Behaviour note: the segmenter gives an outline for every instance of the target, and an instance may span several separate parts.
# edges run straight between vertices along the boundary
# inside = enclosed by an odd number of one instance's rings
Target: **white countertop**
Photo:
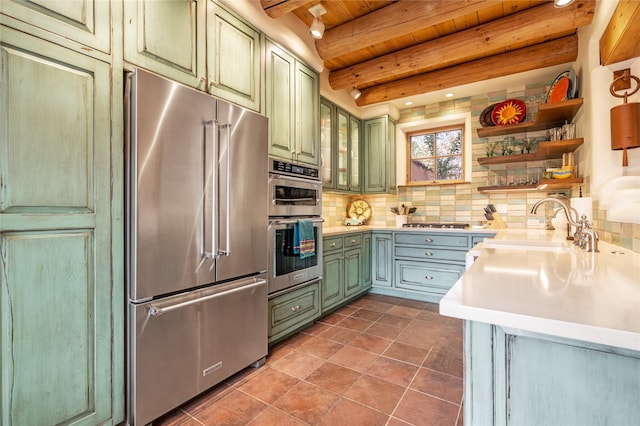
[[[352,232],[379,231],[419,232],[439,232],[450,233],[454,232],[479,233],[483,234],[490,233],[495,233],[500,230],[495,229],[470,227],[461,229],[424,228],[415,228],[391,226],[373,226],[369,225],[353,226],[343,226],[323,227],[323,236],[330,236],[336,234],[340,234]]]
[[[640,351],[640,254],[611,244],[599,242],[600,253],[589,253],[569,243],[568,250],[548,251],[534,249],[490,248],[481,243],[472,250],[479,257],[440,302],[440,313],[447,316],[493,324],[505,327]],[[535,230],[500,230],[495,238],[504,240],[547,241],[564,242],[563,232]]]

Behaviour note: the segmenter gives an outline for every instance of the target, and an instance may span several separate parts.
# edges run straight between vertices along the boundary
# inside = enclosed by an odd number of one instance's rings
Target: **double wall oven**
[[[309,283],[321,279],[322,273],[322,184],[320,180],[318,168],[288,162],[277,159],[269,158],[269,228],[268,236],[270,248],[269,271],[269,295],[303,283]],[[307,219],[312,221],[315,241],[315,254],[302,259],[299,254],[293,252],[294,228],[299,219]]]

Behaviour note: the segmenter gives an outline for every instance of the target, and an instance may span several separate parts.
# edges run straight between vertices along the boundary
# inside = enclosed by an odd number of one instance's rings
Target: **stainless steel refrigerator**
[[[262,362],[267,353],[267,179],[268,175],[267,118],[142,70],[128,73],[125,99],[127,176],[126,225],[128,313],[128,424],[146,424],[249,365]]]

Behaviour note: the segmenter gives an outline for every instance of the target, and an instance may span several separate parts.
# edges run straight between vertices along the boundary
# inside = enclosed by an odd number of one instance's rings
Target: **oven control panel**
[[[304,166],[297,164],[286,162],[281,160],[271,159],[270,170],[273,173],[280,173],[295,176],[303,177],[313,179],[319,179],[319,169],[312,167]]]

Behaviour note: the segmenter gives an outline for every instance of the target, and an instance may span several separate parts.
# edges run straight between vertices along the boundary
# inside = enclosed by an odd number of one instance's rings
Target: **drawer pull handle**
[[[434,254],[431,252],[425,252],[425,255],[427,256],[431,256]]]
[[[429,280],[433,280],[433,276],[425,276],[425,279]]]
[[[425,241],[429,243],[433,242],[433,239],[429,238],[426,238]]]
[[[355,238],[354,240],[353,238],[351,241],[351,244],[355,244],[356,242]]]
[[[336,243],[332,243],[331,242],[330,247],[335,247],[336,245]]]
[[[294,312],[296,312],[300,310],[300,306],[298,305],[294,306],[290,309]]]

